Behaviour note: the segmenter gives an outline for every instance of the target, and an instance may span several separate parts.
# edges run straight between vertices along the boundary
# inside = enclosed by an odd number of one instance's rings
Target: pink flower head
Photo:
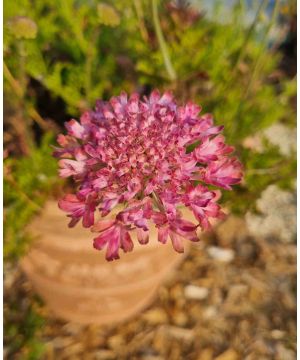
[[[90,227],[99,234],[94,240],[94,247],[99,250],[106,248],[106,259],[110,260],[119,259],[119,248],[126,252],[131,251],[134,245],[129,233],[136,232],[138,241],[145,245],[149,239],[149,224],[154,223],[157,229],[158,239],[161,243],[165,243],[170,239],[176,251],[183,252],[183,238],[198,242],[197,228],[207,229],[210,225],[209,219],[223,216],[218,200],[219,194],[217,189],[208,189],[207,184],[231,190],[231,185],[239,183],[242,177],[241,164],[237,159],[229,156],[234,148],[225,144],[224,136],[220,135],[223,126],[214,126],[212,116],[208,114],[200,115],[201,108],[190,102],[184,106],[178,106],[171,93],[167,92],[161,96],[158,91],[153,91],[149,97],[140,98],[138,94],[134,94],[129,97],[124,93],[106,102],[98,100],[94,111],[89,111],[83,114],[79,122],[73,119],[66,123],[67,135],[59,135],[58,140],[60,147],[55,148],[54,156],[61,158],[59,162],[61,177],[72,177],[79,186],[75,195],[69,194],[59,201],[59,207],[66,212],[71,219],[69,226],[73,226],[82,219],[84,227]],[[180,207],[186,207],[194,214],[195,224],[184,219],[180,211]],[[106,216],[114,210],[115,216],[108,221]],[[94,224],[94,215],[97,209],[98,219]],[[193,151],[187,151],[188,145],[193,145]]]

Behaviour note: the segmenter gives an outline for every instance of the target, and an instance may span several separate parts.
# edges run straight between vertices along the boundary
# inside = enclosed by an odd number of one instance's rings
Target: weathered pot
[[[126,319],[136,314],[151,303],[159,286],[163,281],[168,273],[182,261],[188,252],[188,241],[185,242],[185,254],[179,254],[174,251],[170,242],[164,245],[157,242],[157,234],[153,226],[150,230],[150,242],[142,247],[134,238],[135,246],[134,252],[126,253],[120,252],[120,259],[112,262],[106,262],[104,250],[100,252],[93,249],[92,242],[93,234],[79,225],[71,230],[67,226],[68,220],[64,213],[58,209],[56,202],[48,202],[40,216],[34,220],[30,227],[32,234],[37,237],[29,252],[21,261],[21,265],[36,290],[56,316],[66,320],[84,324],[109,324]]]

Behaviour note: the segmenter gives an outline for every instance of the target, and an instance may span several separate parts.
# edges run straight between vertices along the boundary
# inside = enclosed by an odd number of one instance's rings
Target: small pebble
[[[217,357],[216,356],[215,360],[238,360],[239,358],[239,357],[236,351],[232,349],[228,349]]]
[[[144,319],[151,324],[163,324],[169,321],[166,313],[163,309],[158,308],[154,308],[146,312],[143,316]]]
[[[275,329],[271,331],[271,335],[273,339],[278,340],[282,339],[284,337],[285,333],[286,332],[276,329]]]
[[[197,358],[197,360],[213,360],[213,354],[214,352],[212,348],[206,348],[202,351],[201,352]]]
[[[210,306],[206,308],[203,312],[203,318],[206,319],[211,319],[217,316],[218,312],[217,313],[217,308],[214,306]]]
[[[193,285],[189,285],[184,288],[184,294],[187,299],[202,300],[207,298],[209,293],[209,290],[206,288]]]
[[[207,251],[210,257],[218,261],[226,263],[229,263],[234,259],[235,255],[234,251],[230,249],[225,249],[218,247],[212,246],[210,247],[209,247]]]
[[[186,329],[178,327],[172,326],[168,326],[167,328],[167,332],[170,336],[180,340],[186,341],[190,341],[194,339],[195,335],[194,330],[190,329]]]
[[[74,341],[75,340],[71,337],[57,337],[53,339],[52,342],[53,347],[57,349],[65,348],[71,345]]]
[[[122,336],[120,335],[114,335],[109,338],[107,342],[109,347],[114,350],[118,350],[124,346],[124,340]]]
[[[110,350],[99,350],[94,353],[95,359],[96,360],[114,360],[116,357],[114,352]]]
[[[276,347],[277,358],[279,359],[286,360],[292,360],[296,359],[296,354],[292,350],[287,348],[282,344],[277,344]]]

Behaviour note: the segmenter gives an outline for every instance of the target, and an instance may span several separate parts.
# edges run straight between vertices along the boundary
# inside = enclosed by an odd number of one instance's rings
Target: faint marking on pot
[[[91,300],[90,298],[88,302],[84,301],[76,303],[76,309],[77,307],[78,311],[82,311],[87,314],[91,314],[99,311],[103,311],[103,306],[107,307],[108,310],[114,311],[118,310],[122,308],[122,301],[121,301],[114,297],[109,297],[105,296],[107,297],[102,297],[96,300]]]

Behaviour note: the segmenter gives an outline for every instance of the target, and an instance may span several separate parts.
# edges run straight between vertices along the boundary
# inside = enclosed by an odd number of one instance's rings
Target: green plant
[[[35,79],[50,91],[51,95],[60,97],[65,101],[69,113],[78,114],[79,109],[90,106],[98,97],[102,97],[105,92],[118,88],[119,82],[117,78],[117,67],[115,55],[118,39],[118,33],[116,29],[116,39],[111,38],[112,33],[110,28],[118,26],[120,22],[120,17],[117,11],[111,6],[102,3],[67,0],[63,2],[46,0],[37,3],[32,7],[30,1],[16,1],[13,6],[7,2],[4,9],[5,27],[5,64],[15,78],[22,84],[30,77]],[[25,38],[15,29],[15,25],[20,23],[23,19],[27,19],[28,28],[32,25],[36,26],[37,30],[32,36]]]
[[[54,194],[59,185],[59,181],[57,178],[56,163],[52,157],[50,145],[53,141],[53,137],[50,133],[45,135],[41,142],[40,146],[36,146],[31,149],[30,155],[19,158],[7,158],[4,162],[4,172],[5,176],[4,187],[5,196],[4,201],[4,260],[16,261],[23,252],[28,244],[29,235],[26,230],[26,226],[32,216],[41,210],[44,202],[50,194]]]
[[[4,245],[5,277],[10,276],[17,264],[18,259],[25,253],[32,239],[27,229],[30,219],[41,210],[44,203],[49,196],[53,196],[60,188],[60,183],[57,177],[56,162],[52,157],[50,146],[53,142],[53,134],[47,133],[43,137],[39,146],[35,145],[30,148],[30,155],[15,158],[9,157],[4,160],[4,173],[5,177],[4,186]],[[18,353],[22,359],[33,360],[41,359],[44,347],[39,335],[44,320],[39,311],[40,303],[35,297],[29,298],[27,291],[23,288],[23,284],[17,279],[9,288],[5,288],[5,309],[4,314],[5,344],[9,344],[8,356],[13,356]]]

